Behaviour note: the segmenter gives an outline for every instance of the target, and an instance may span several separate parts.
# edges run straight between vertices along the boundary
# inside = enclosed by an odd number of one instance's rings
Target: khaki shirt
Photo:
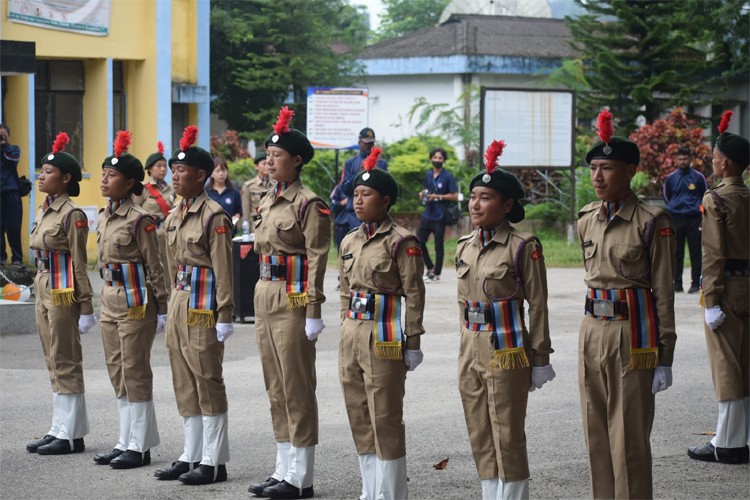
[[[242,218],[251,222],[251,224],[262,199],[264,195],[274,187],[276,182],[269,178],[265,186],[260,176],[256,177],[244,183],[241,190],[242,210]]]
[[[110,216],[106,216],[106,209],[100,210],[97,231],[98,260],[100,265],[105,264],[136,262],[143,263],[147,271],[147,276],[157,301],[157,314],[166,314],[169,292],[165,287],[164,272],[159,252],[158,241],[156,235],[156,224],[153,217],[143,208],[134,204],[133,200],[127,200]]]
[[[166,219],[154,196],[144,187],[142,194],[139,196],[133,195],[134,202],[145,209],[147,213],[151,214],[154,218],[158,226]],[[173,187],[167,183],[163,189],[159,189],[156,181],[152,180],[148,183],[155,186],[162,196],[165,201],[170,207],[174,207],[175,203],[175,195]]]
[[[477,231],[460,238],[457,245],[456,260],[460,322],[463,327],[465,301],[493,302],[491,297],[505,299],[514,298],[528,303],[528,315],[530,324],[526,325],[528,331],[529,347],[532,353],[532,365],[537,366],[549,365],[549,356],[553,351],[551,347],[547,301],[548,296],[546,272],[541,245],[533,235],[516,231],[507,221],[497,228],[491,241],[483,248]],[[514,263],[518,248],[526,242],[519,259],[520,282],[517,279]]]
[[[72,259],[74,279],[74,299],[80,306],[80,315],[90,315],[94,313],[91,299],[92,291],[86,268],[87,264],[87,255],[88,221],[84,212],[78,209],[67,194],[63,194],[44,212],[42,204],[39,208],[32,229],[30,239],[30,248],[37,250],[70,252]]]
[[[232,224],[227,214],[219,204],[209,198],[204,190],[184,214],[179,205],[173,209],[165,222],[167,234],[168,271],[173,287],[178,265],[200,266],[213,269],[216,283],[216,299],[218,316],[217,323],[233,323],[232,276]]]
[[[405,317],[404,332],[406,349],[416,349],[420,347],[419,336],[424,333],[423,318],[425,299],[425,287],[423,277],[424,265],[419,242],[413,234],[395,223],[389,215],[369,240],[364,225],[348,233],[342,241],[339,254],[341,314],[342,322],[349,308],[350,292],[389,294],[405,297]]]
[[[703,252],[702,263],[702,279],[705,307],[718,306],[725,287],[724,267],[726,259],[750,260],[750,239],[747,232],[750,227],[750,190],[742,181],[741,177],[731,177],[723,179],[713,191],[722,201],[718,201],[710,191],[705,193],[703,200],[704,212],[703,216],[702,243]]]
[[[665,212],[642,201],[632,193],[621,205],[611,222],[607,222],[605,210],[601,201],[593,202],[580,209],[577,229],[584,256],[585,282],[589,288],[607,289],[647,288],[651,290],[655,299],[659,330],[659,364],[665,366],[672,366],[676,338],[674,309],[675,241],[675,232],[669,217]]]
[[[325,301],[323,286],[331,235],[331,227],[330,210],[324,201],[308,188],[304,187],[298,179],[294,182],[276,199],[272,192],[262,198],[258,214],[260,218],[255,221],[255,252],[262,255],[306,255],[308,260],[308,295],[307,318],[321,318],[321,306]]]

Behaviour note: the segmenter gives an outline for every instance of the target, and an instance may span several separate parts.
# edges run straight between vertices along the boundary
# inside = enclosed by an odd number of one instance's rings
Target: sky
[[[362,5],[366,6],[369,12],[370,16],[370,24],[372,30],[376,30],[379,26],[379,15],[383,13],[384,9],[381,0],[349,0],[352,5]]]

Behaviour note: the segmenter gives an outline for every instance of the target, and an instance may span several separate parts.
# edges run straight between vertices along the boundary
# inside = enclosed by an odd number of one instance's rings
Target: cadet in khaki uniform
[[[242,208],[242,214],[243,220],[247,220],[252,224],[254,217],[257,213],[262,197],[274,187],[275,183],[268,175],[266,163],[267,154],[263,151],[257,154],[254,158],[254,162],[257,173],[257,176],[247,181],[243,184],[241,192]]]
[[[174,190],[170,184],[165,181],[168,167],[162,142],[158,140],[156,152],[149,155],[146,161],[145,168],[150,177],[150,181],[143,184],[144,189],[140,195],[133,195],[136,204],[142,206],[154,219],[157,226],[156,234],[158,239],[160,259],[164,266],[167,262],[167,249],[166,230],[164,223],[175,202]],[[163,274],[166,290],[171,291],[170,276],[166,273]]]
[[[600,202],[589,203],[579,213],[577,229],[584,256],[585,280],[588,290],[584,298],[585,314],[579,333],[579,388],[591,479],[591,493],[594,498],[652,498],[652,458],[649,440],[654,416],[655,394],[671,386],[674,349],[676,340],[674,310],[675,234],[668,215],[663,211],[640,201],[630,189],[630,183],[640,159],[638,145],[622,137],[612,136],[611,113],[603,110],[599,117],[598,133],[601,139],[587,152],[586,161],[590,166],[591,180]]]
[[[181,204],[171,212],[165,223],[168,242],[168,271],[175,288],[169,300],[166,338],[178,411],[183,418],[184,452],[170,468],[157,470],[154,475],[161,480],[176,480],[193,485],[225,481],[227,477],[226,463],[229,459],[227,400],[222,367],[225,340],[233,333],[233,304],[232,300],[231,247],[232,224],[223,208],[207,196],[203,187],[215,165],[209,152],[195,145],[198,129],[193,125],[185,129],[178,149],[169,160],[175,192],[183,198]]]
[[[142,208],[134,204],[132,196],[142,194],[144,171],[140,160],[126,152],[131,140],[129,131],[119,131],[114,146],[114,155],[104,159],[101,186],[102,195],[108,198],[107,206],[100,211],[97,231],[98,257],[101,275],[105,282],[101,295],[101,307],[100,325],[107,367],[117,400],[119,419],[119,440],[112,451],[97,454],[93,459],[97,464],[110,466],[116,469],[128,469],[150,464],[150,449],[160,443],[153,401],[153,376],[150,364],[150,356],[155,334],[165,330],[168,294],[165,288],[154,219]]]
[[[342,242],[340,253],[340,291],[342,324],[339,348],[339,374],[350,424],[358,455],[362,481],[362,499],[408,499],[406,464],[405,428],[403,418],[406,371],[414,370],[423,360],[420,345],[425,296],[424,282],[422,278],[424,267],[419,242],[413,234],[396,224],[388,213],[398,196],[398,186],[391,175],[375,166],[381,150],[374,147],[353,183],[354,212],[363,224],[349,233]],[[402,326],[402,303],[405,310],[405,320]]]
[[[523,188],[515,176],[495,166],[505,145],[504,141],[493,141],[485,154],[486,172],[476,175],[471,181],[470,216],[478,230],[459,239],[456,255],[458,290],[459,320],[462,325],[458,369],[459,385],[469,437],[484,500],[529,498],[529,471],[526,445],[525,422],[528,394],[554,378],[555,374],[548,357],[552,351],[549,332],[546,270],[540,242],[531,234],[518,232],[509,224],[522,221],[526,213],[519,202],[524,196]],[[527,301],[531,328],[525,325],[523,304]]]
[[[308,139],[298,130],[288,127],[294,112],[283,107],[273,133],[266,141],[268,173],[277,183],[273,191],[262,199],[255,226],[255,250],[259,255],[261,270],[254,297],[256,316],[255,327],[277,445],[276,470],[267,480],[249,487],[251,493],[274,498],[308,498],[314,495],[313,484],[315,448],[318,442],[318,414],[316,397],[315,340],[324,328],[321,318],[321,306],[324,301],[323,284],[330,241],[330,210],[320,197],[302,185],[299,177],[302,167],[313,158],[314,151]]]
[[[26,445],[27,451],[44,455],[79,453],[85,449],[83,437],[90,431],[85,399],[80,334],[88,331],[96,322],[91,299],[91,286],[86,272],[88,224],[86,215],[69,200],[80,193],[79,183],[82,178],[81,168],[77,160],[63,149],[69,141],[68,135],[61,131],[53,144],[52,151],[41,159],[41,173],[39,179],[39,190],[47,194],[45,201],[39,208],[30,238],[30,247],[35,252],[38,271],[34,285],[36,293],[36,321],[51,382],[53,407],[52,426],[45,436]]]
[[[715,176],[722,179],[718,186],[704,195],[703,240],[703,300],[705,307],[705,332],[711,369],[718,403],[718,419],[715,437],[705,445],[688,448],[689,457],[699,460],[727,463],[748,463],[750,439],[750,306],[748,299],[750,292],[749,280],[750,246],[747,231],[750,226],[750,191],[741,178],[750,161],[750,142],[745,138],[726,131],[733,112],[726,111],[719,125],[720,134],[713,150],[713,167]]]

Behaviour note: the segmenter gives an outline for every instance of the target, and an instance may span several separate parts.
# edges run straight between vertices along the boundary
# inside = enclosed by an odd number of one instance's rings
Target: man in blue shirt
[[[429,283],[439,281],[444,258],[445,208],[447,208],[446,202],[456,202],[458,198],[456,181],[453,175],[442,167],[447,159],[447,152],[441,148],[434,148],[430,153],[432,168],[426,172],[423,184],[424,190],[419,193],[420,199],[425,208],[420,218],[417,236],[421,244],[422,252],[427,272],[426,278]],[[430,257],[425,243],[431,233],[434,234],[435,258],[434,264]]]
[[[6,264],[7,255],[5,242],[6,238],[11,251],[11,260],[13,265],[17,267],[23,267],[23,258],[21,237],[22,213],[23,209],[19,189],[19,179],[17,168],[20,156],[20,150],[18,146],[10,144],[10,130],[5,124],[0,124],[0,215],[0,257],[2,266]]]
[[[701,233],[700,229],[702,217],[700,207],[703,196],[708,187],[704,175],[690,167],[691,160],[689,148],[681,147],[675,157],[675,163],[678,168],[668,175],[663,185],[663,195],[676,232],[676,269],[674,285],[674,291],[683,292],[682,279],[685,243],[687,239],[691,265],[691,285],[687,293],[697,293],[700,289],[701,263]]]
[[[346,160],[342,174],[340,193],[342,197],[348,198],[349,202],[347,202],[344,209],[345,217],[340,217],[348,227],[345,233],[361,224],[355,213],[353,203],[351,202],[353,194],[353,182],[362,167],[362,163],[369,154],[373,147],[375,142],[375,132],[370,128],[365,128],[360,131],[358,139],[359,154]],[[376,167],[385,171],[389,170],[387,164],[381,157],[377,162]]]

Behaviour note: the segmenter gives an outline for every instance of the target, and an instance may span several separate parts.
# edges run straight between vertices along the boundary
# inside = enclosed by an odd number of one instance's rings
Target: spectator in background
[[[348,214],[346,209],[350,198],[344,194],[341,188],[342,184],[340,183],[335,186],[330,195],[332,216],[334,225],[334,240],[337,250],[338,250],[344,237],[350,229],[348,222]]]
[[[11,262],[13,266],[23,267],[23,257],[21,240],[22,206],[19,187],[17,167],[20,156],[20,147],[10,144],[10,131],[7,125],[0,123],[0,212],[2,216],[0,220],[0,264],[5,265],[7,260],[6,241],[11,250]]]
[[[214,157],[214,163],[215,167],[212,174],[206,184],[205,189],[210,198],[220,204],[231,218],[233,225],[236,225],[242,214],[242,203],[240,191],[236,189],[234,185],[228,176],[228,169],[226,161],[221,157]]]
[[[242,204],[242,214],[243,220],[248,220],[252,228],[254,225],[254,216],[257,215],[257,209],[263,196],[275,186],[275,182],[269,176],[267,171],[266,162],[267,155],[265,151],[260,151],[254,158],[254,164],[257,172],[257,176],[247,181],[243,184],[241,192]]]
[[[425,189],[419,193],[420,200],[425,207],[424,211],[420,218],[417,236],[421,244],[424,261],[427,268],[426,278],[428,282],[439,281],[444,258],[445,208],[444,202],[458,201],[457,186],[454,176],[442,167],[448,156],[446,151],[441,148],[434,148],[429,154],[432,167],[425,174],[423,185]],[[435,262],[431,260],[426,245],[430,233],[434,234]]]
[[[357,175],[362,169],[363,162],[369,155],[376,141],[373,129],[369,128],[364,128],[359,133],[358,138],[359,154],[346,160],[342,174],[341,185],[340,189],[343,195],[351,199],[353,195],[353,183]],[[354,228],[359,227],[360,222],[354,211],[353,203],[347,203],[344,210],[348,228],[343,234]],[[385,171],[389,170],[385,160],[379,158],[377,162],[376,167]]]
[[[682,280],[684,257],[685,242],[687,239],[691,265],[691,285],[687,293],[697,293],[700,289],[701,265],[701,202],[704,194],[708,188],[704,175],[690,167],[691,161],[690,150],[682,146],[677,152],[675,159],[676,169],[667,176],[663,188],[663,195],[676,232],[676,268],[674,286],[675,292],[683,292]]]

